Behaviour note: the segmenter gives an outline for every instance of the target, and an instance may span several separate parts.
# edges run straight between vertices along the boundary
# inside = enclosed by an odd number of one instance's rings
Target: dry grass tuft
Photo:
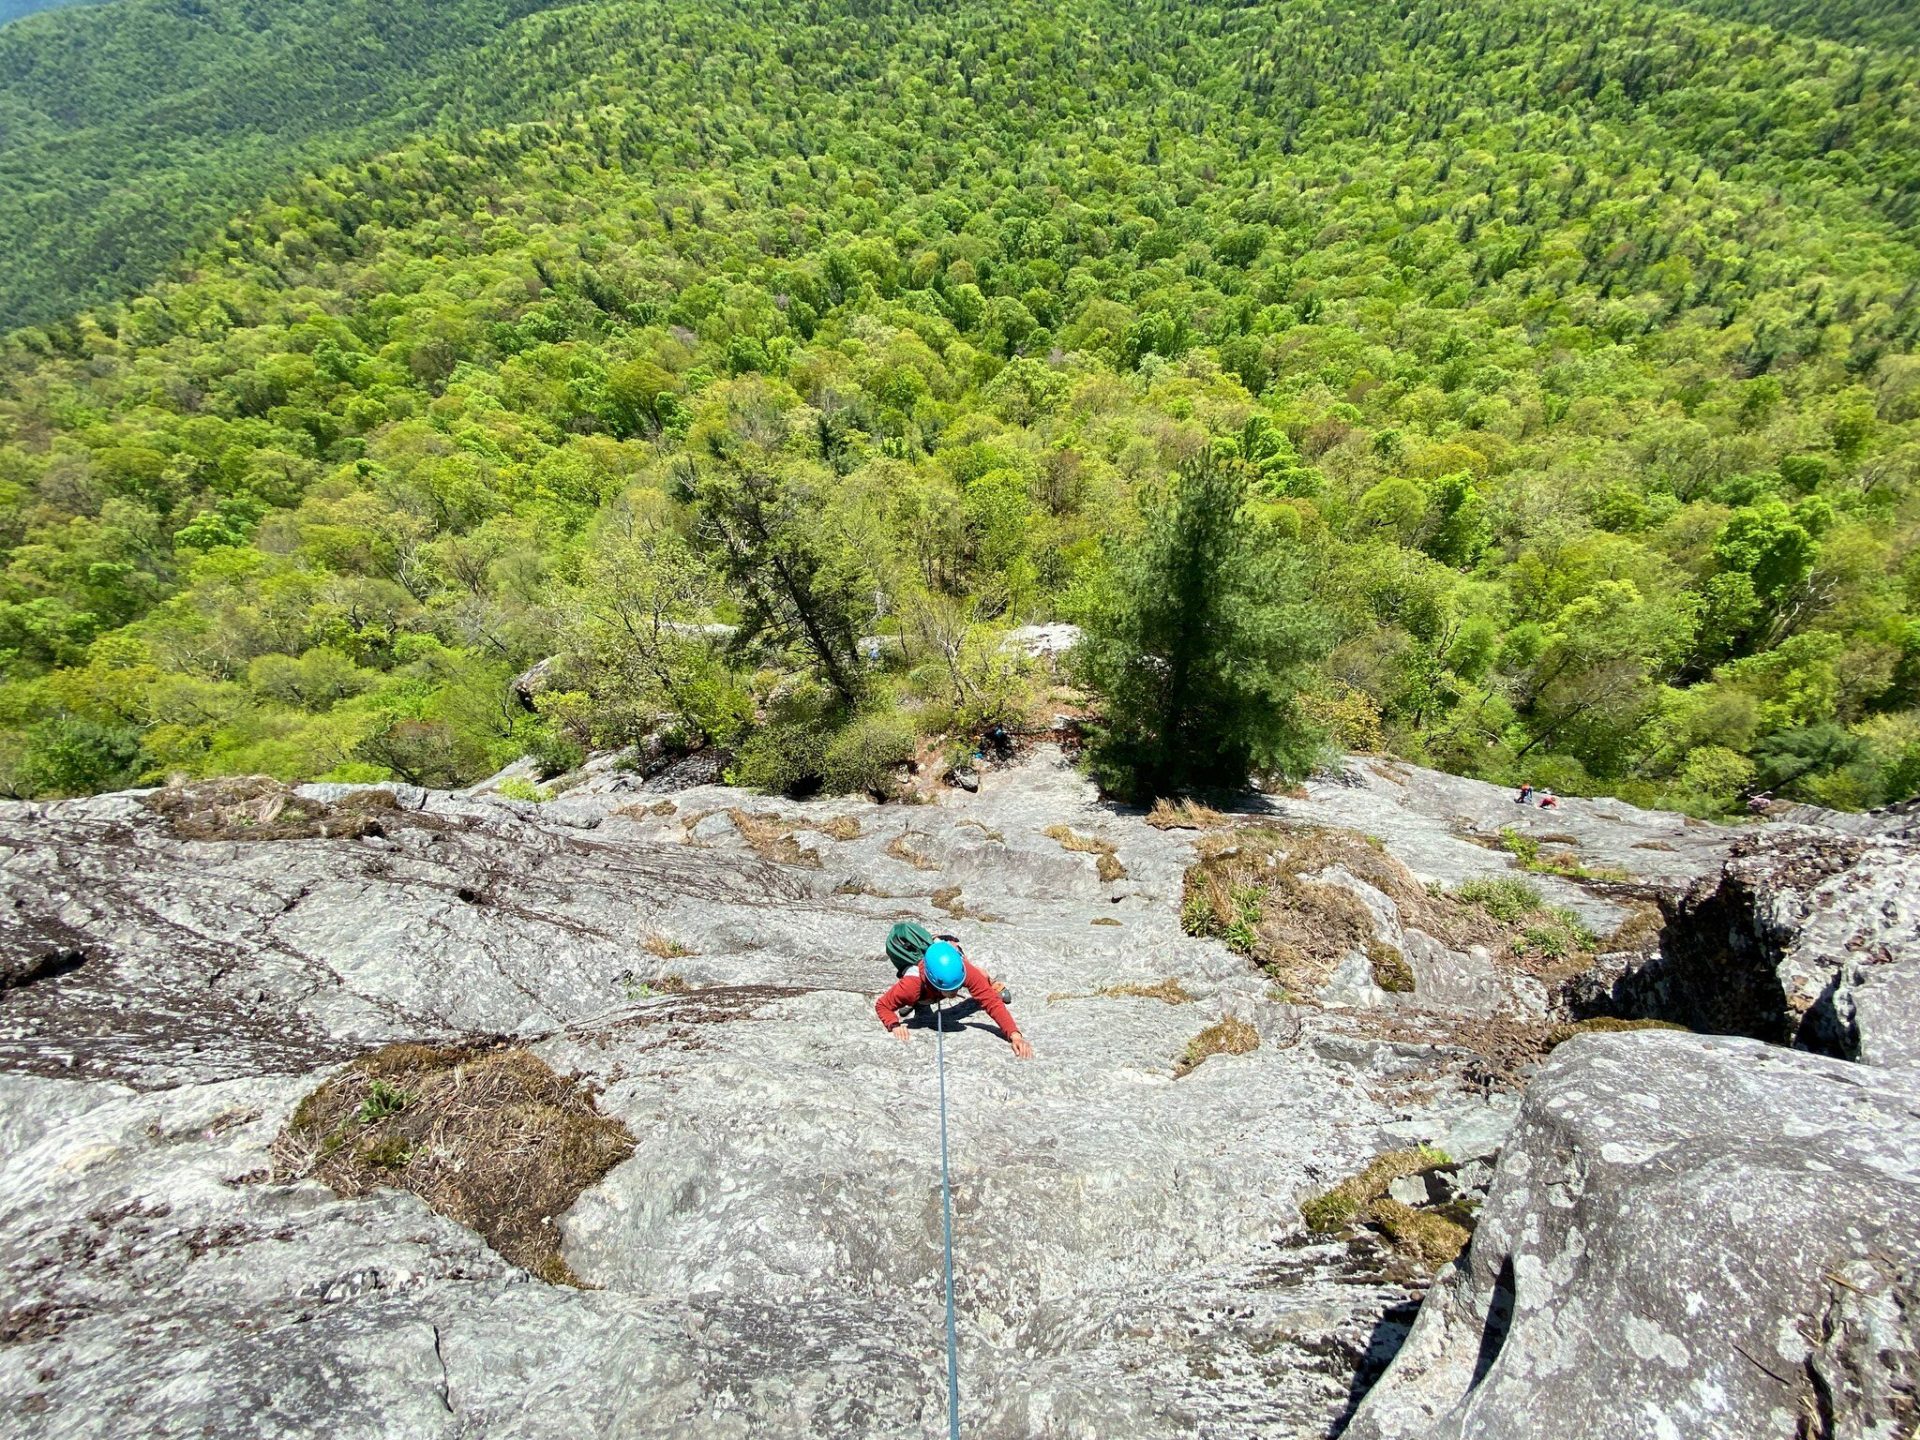
[[[1042,833],[1057,842],[1070,852],[1096,854],[1112,854],[1117,848],[1115,843],[1099,837],[1080,834],[1065,824],[1056,824],[1046,828]]]
[[[818,851],[800,847],[792,828],[778,813],[768,812],[754,815],[734,807],[727,812],[736,829],[759,858],[777,863],[816,869],[821,868],[822,862]]]
[[[661,932],[653,932],[643,939],[642,948],[649,954],[660,959],[672,959],[688,957],[697,952]]]
[[[1089,922],[1092,926],[1115,927],[1121,927],[1122,921],[1109,917],[1096,917]]]
[[[1116,856],[1117,844],[1101,837],[1080,834],[1064,824],[1056,824],[1046,828],[1042,833],[1059,843],[1066,851],[1095,855],[1097,872],[1101,881],[1110,883],[1126,877],[1128,872]]]
[[[1052,992],[1046,998],[1049,1005],[1063,1001],[1096,998],[1147,998],[1156,999],[1170,1005],[1192,1003],[1197,997],[1187,992],[1179,979],[1170,977],[1162,981],[1150,983],[1138,982],[1103,987],[1093,992]],[[1254,1047],[1259,1043],[1255,1036]],[[1217,1050],[1209,1053],[1221,1053]]]
[[[1435,1270],[1455,1259],[1471,1240],[1471,1231],[1449,1215],[1432,1209],[1416,1209],[1389,1197],[1381,1197],[1371,1204],[1369,1216],[1395,1248],[1428,1269]]]
[[[1382,954],[1375,923],[1365,904],[1346,886],[1311,879],[1336,867],[1390,897],[1407,927],[1420,929],[1456,950],[1482,944],[1495,954],[1521,960],[1538,973],[1550,973],[1576,962],[1580,937],[1557,916],[1533,915],[1531,901],[1509,909],[1484,904],[1465,886],[1458,895],[1424,886],[1374,839],[1355,832],[1320,828],[1263,826],[1205,835],[1197,845],[1198,858],[1184,876],[1181,919],[1188,934],[1217,938],[1249,958],[1295,995],[1312,996],[1325,985],[1342,959],[1356,949],[1368,956],[1384,989],[1410,990],[1413,976]]]
[[[824,821],[812,824],[808,827],[837,842],[845,842],[858,838],[862,831],[860,822],[856,817],[842,815],[833,817]]]
[[[377,789],[360,790],[332,804],[295,795],[290,787],[267,776],[246,776],[169,786],[145,796],[140,803],[166,820],[173,835],[179,839],[205,841],[258,841],[361,837],[386,833],[382,816],[398,814],[397,800],[389,790]]]
[[[909,841],[909,836],[914,832],[903,832],[888,843],[884,850],[886,854],[907,864],[919,871],[930,871],[938,868],[937,862],[912,846]]]
[[[622,1122],[598,1113],[591,1090],[559,1075],[524,1048],[488,1049],[401,1044],[365,1056],[303,1099],[272,1149],[276,1179],[318,1178],[343,1196],[359,1196],[386,1185],[411,1191],[440,1213],[475,1230],[503,1257],[551,1283],[581,1284],[560,1255],[554,1221],[581,1193],[634,1153],[635,1139]]]
[[[970,919],[983,923],[1002,923],[1002,917],[968,906],[961,899],[961,886],[949,886],[934,890],[929,896],[931,903],[956,919]]]
[[[1222,828],[1230,823],[1227,815],[1190,799],[1171,802],[1163,798],[1156,801],[1146,818],[1148,825],[1158,829],[1189,829],[1204,830]]]
[[[1151,984],[1139,982],[1101,988],[1094,993],[1103,998],[1135,997],[1157,999],[1169,1005],[1190,1004],[1197,998],[1189,993],[1178,978],[1171,977]],[[1230,1053],[1246,1053],[1237,1050]]]
[[[1252,1025],[1236,1016],[1231,1013],[1203,1030],[1191,1040],[1175,1069],[1176,1078],[1186,1075],[1213,1056],[1222,1054],[1235,1055],[1247,1054],[1258,1048],[1260,1041],[1258,1033]]]

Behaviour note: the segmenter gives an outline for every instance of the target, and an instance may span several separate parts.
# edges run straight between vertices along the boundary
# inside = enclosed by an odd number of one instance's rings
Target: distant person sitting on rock
[[[1515,803],[1523,805],[1528,803],[1534,791],[1534,788],[1529,781],[1520,787]]]
[[[920,1005],[940,1002],[964,989],[998,1027],[1020,1059],[1031,1058],[1034,1053],[1007,1007],[1006,997],[984,970],[966,960],[957,942],[940,938],[927,946],[920,964],[905,972],[876,1002],[876,1013],[884,1027],[903,1043],[911,1039],[903,1014]]]
[[[1560,808],[1560,801],[1551,790],[1547,789],[1542,792],[1539,802],[1540,808]]]

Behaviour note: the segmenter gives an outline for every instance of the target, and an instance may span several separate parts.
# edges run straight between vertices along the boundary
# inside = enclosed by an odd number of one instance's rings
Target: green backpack
[[[894,965],[897,977],[918,966],[935,937],[924,927],[915,922],[905,921],[893,924],[885,943],[886,954]]]

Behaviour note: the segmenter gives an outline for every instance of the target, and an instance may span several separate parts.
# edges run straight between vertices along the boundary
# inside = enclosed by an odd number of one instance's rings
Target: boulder
[[[1529,1087],[1468,1252],[1431,1289],[1405,1343],[1346,1431],[1349,1440],[1556,1440],[1569,1433],[1662,1440],[1749,1440],[1761,1436],[1899,1437],[1911,1435],[1920,1380],[1920,1089],[1907,1074],[1801,1054],[1746,1040],[1651,1031],[1582,1037],[1561,1046]]]

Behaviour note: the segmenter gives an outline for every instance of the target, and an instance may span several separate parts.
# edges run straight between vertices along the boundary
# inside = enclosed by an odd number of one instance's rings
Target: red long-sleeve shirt
[[[923,967],[916,967],[905,974],[876,1001],[876,1013],[882,1024],[890,1031],[901,1025],[898,1012],[922,1003],[930,1003],[942,997],[942,993],[926,981]],[[1018,1032],[1018,1027],[991,977],[983,969],[966,960],[963,964],[963,984],[967,993],[1010,1040]]]

